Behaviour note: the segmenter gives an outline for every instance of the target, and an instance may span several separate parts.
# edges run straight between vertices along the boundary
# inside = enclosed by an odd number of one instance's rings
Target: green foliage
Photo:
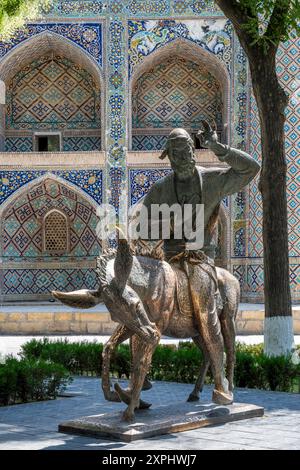
[[[90,343],[86,341],[75,343],[69,343],[65,340],[51,342],[48,338],[39,341],[34,339],[22,346],[21,351],[21,357],[31,359],[41,359],[55,362],[63,365],[70,373],[75,374],[84,375],[82,374],[100,375],[102,367],[102,352],[103,348],[102,344],[96,343]]]
[[[129,378],[130,372],[130,350],[128,345],[120,345],[114,352],[112,356],[111,363],[111,371],[112,369],[114,375],[118,376],[118,378]]]
[[[61,364],[57,364],[40,359],[36,360],[32,359],[28,359],[18,360],[12,357],[8,357],[3,364],[0,364],[0,406],[26,402],[53,399],[57,397],[58,393],[63,391],[71,380],[68,372]]]
[[[15,30],[24,26],[25,21],[31,20],[42,16],[43,12],[47,11],[53,2],[53,0],[0,0],[0,38],[3,40],[8,40],[13,34]]]
[[[239,27],[247,33],[251,39],[250,46],[256,45],[261,48],[266,54],[271,44],[277,48],[280,42],[288,40],[292,36],[300,32],[300,0],[216,0],[220,8],[224,10],[230,6],[235,16],[242,20],[241,24],[236,24],[236,27]]]
[[[300,364],[294,364],[290,357],[281,357],[269,358],[263,354],[263,344],[255,345],[245,345],[237,342],[236,349],[235,386],[271,390],[300,392]],[[60,363],[72,374],[101,376],[103,344],[86,342],[74,343],[68,343],[67,340],[53,342],[45,339],[41,341],[33,340],[23,345],[21,354],[23,358],[31,360],[41,359]],[[191,342],[182,342],[177,345],[159,345],[153,354],[152,365],[149,375],[152,380],[161,380],[188,383],[194,383],[197,378],[203,357],[198,348]],[[112,356],[111,361],[111,374],[120,378],[129,378],[130,370],[130,351],[129,346],[124,344],[119,346]],[[213,379],[209,371],[206,382],[211,383]],[[7,379],[13,381],[13,377]]]

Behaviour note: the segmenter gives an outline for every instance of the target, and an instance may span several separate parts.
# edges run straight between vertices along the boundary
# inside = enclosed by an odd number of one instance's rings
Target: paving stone
[[[65,421],[88,415],[107,413],[118,410],[124,410],[125,404],[106,402],[103,397],[98,378],[77,377],[66,391],[80,393],[76,397],[0,408],[0,449],[16,449],[83,450],[133,450],[137,449],[158,450],[237,449],[300,449],[300,402],[298,394],[294,394],[245,389],[235,389],[235,400],[239,402],[252,403],[265,408],[265,417],[252,419],[189,431],[138,441],[131,444],[125,444],[102,439],[68,435],[56,432],[61,421]],[[161,382],[155,382],[151,390],[143,393],[144,400],[151,402],[153,408],[166,403],[166,396],[170,403],[185,400],[192,389],[192,385]],[[211,400],[212,386],[206,386],[202,396],[204,400]],[[122,381],[124,387],[127,381]]]

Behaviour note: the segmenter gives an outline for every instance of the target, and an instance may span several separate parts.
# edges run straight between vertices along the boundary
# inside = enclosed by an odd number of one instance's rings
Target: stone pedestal
[[[129,442],[140,439],[166,434],[190,430],[206,426],[225,423],[234,421],[263,416],[264,412],[264,408],[249,404],[235,403],[228,406],[219,406],[211,403],[195,402],[193,403],[182,402],[169,405],[156,407],[152,409],[144,410],[137,410],[135,420],[132,424],[122,421],[122,412],[117,412],[79,418],[74,420],[59,424],[59,432],[92,436],[94,437],[114,439]]]

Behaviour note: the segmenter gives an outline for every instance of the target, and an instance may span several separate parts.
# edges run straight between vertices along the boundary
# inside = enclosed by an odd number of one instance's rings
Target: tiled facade
[[[118,214],[124,201],[129,206],[138,202],[156,180],[169,172],[170,168],[158,158],[171,127],[184,126],[190,130],[197,129],[202,117],[215,122],[222,141],[248,151],[259,161],[260,157],[259,123],[255,101],[252,94],[247,61],[230,24],[212,0],[62,0],[57,0],[45,17],[17,32],[12,40],[0,46],[0,79],[5,82],[7,91],[6,107],[0,110],[0,174],[1,248],[2,264],[1,291],[3,299],[46,298],[50,290],[56,288],[70,290],[81,287],[95,287],[94,261],[99,246],[95,235],[97,203],[106,202],[113,204]],[[241,281],[243,300],[258,302],[263,299],[261,201],[256,179],[245,190],[223,201],[220,243],[219,253],[226,257],[226,265]],[[300,78],[299,39],[283,44],[278,55],[278,72],[283,83],[292,96],[287,110],[286,143],[288,166],[288,194],[291,268],[291,283],[294,300],[300,300],[299,133],[299,82]],[[68,249],[64,256],[45,253],[42,206],[44,211],[57,210],[68,222]],[[49,152],[49,161],[37,153],[37,137],[48,132],[60,137],[60,162]],[[197,161],[203,165],[219,165],[208,152],[197,152]],[[78,212],[80,206],[84,208],[89,220],[84,221]],[[23,222],[18,219],[20,208],[25,218]],[[32,199],[33,192],[38,192],[38,198]],[[4,156],[12,155],[11,161]]]

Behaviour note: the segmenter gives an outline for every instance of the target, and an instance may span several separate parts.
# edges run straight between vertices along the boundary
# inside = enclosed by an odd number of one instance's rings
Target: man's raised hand
[[[210,125],[207,121],[203,120],[201,121],[202,127],[203,128],[199,130],[196,136],[199,138],[201,146],[209,149],[213,147],[214,147],[218,140],[218,137],[216,132]]]

